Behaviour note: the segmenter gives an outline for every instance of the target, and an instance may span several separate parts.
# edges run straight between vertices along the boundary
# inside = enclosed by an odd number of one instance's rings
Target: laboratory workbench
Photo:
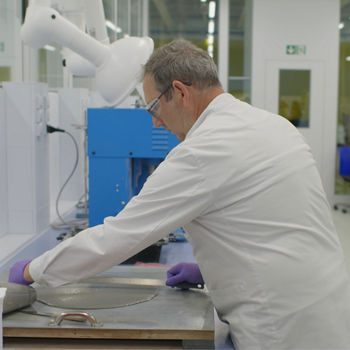
[[[166,287],[159,287],[156,296],[149,301],[125,307],[105,309],[83,310],[92,314],[101,325],[92,327],[89,322],[78,323],[73,321],[65,320],[59,325],[49,326],[50,319],[42,316],[26,314],[19,311],[12,312],[3,316],[3,332],[5,349],[69,349],[177,349],[181,348],[190,349],[214,349],[214,316],[212,303],[204,290],[184,290]],[[101,277],[117,277],[160,279],[166,280],[166,267],[153,267],[117,266],[99,275]],[[55,313],[70,310],[64,310],[35,301],[32,305],[39,312]],[[7,277],[3,274],[0,278],[4,281]]]

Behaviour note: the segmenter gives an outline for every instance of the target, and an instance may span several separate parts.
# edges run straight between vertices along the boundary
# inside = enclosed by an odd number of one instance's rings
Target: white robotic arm
[[[109,45],[110,42],[107,34],[106,23],[102,0],[52,0],[51,7],[55,8],[60,14],[74,24],[83,31],[89,34],[89,35],[105,45]],[[75,76],[95,76],[96,72],[96,67],[90,62],[78,54],[67,48],[63,48],[61,52],[63,59],[63,65]]]
[[[35,48],[40,48],[51,42],[55,42],[70,49],[92,63],[96,68],[96,85],[98,90],[104,99],[111,105],[116,106],[125,99],[134,89],[141,79],[142,67],[150,56],[153,50],[153,42],[151,38],[127,37],[116,41],[110,45],[106,45],[93,38],[82,31],[69,21],[62,17],[59,13],[49,6],[43,6],[41,2],[32,2],[27,9],[25,21],[21,29],[21,36],[25,44]]]

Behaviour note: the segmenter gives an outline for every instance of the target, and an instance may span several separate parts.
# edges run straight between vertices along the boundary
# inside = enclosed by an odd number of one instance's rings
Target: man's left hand
[[[28,285],[34,282],[29,275],[28,266],[31,261],[30,259],[26,259],[15,263],[10,270],[8,282],[20,284],[24,285]]]

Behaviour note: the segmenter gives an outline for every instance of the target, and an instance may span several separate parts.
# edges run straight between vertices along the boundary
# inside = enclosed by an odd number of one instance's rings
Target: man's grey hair
[[[151,74],[154,79],[156,88],[161,92],[165,90],[174,80],[178,80],[184,83],[190,83],[198,89],[204,89],[216,86],[221,86],[218,77],[217,69],[213,60],[208,53],[189,42],[183,39],[177,39],[155,50],[144,67],[144,75]],[[172,95],[172,88],[165,95],[166,99],[170,99]]]

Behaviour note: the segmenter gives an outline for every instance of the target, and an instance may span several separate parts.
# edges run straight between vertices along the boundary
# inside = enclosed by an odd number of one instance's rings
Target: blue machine
[[[163,128],[153,128],[152,118],[145,110],[139,109],[88,109],[87,116],[88,149],[89,163],[89,225],[93,226],[102,223],[104,218],[108,216],[114,216],[120,212],[130,199],[139,192],[150,173],[165,157],[170,150],[178,144],[176,136],[171,134]]]

